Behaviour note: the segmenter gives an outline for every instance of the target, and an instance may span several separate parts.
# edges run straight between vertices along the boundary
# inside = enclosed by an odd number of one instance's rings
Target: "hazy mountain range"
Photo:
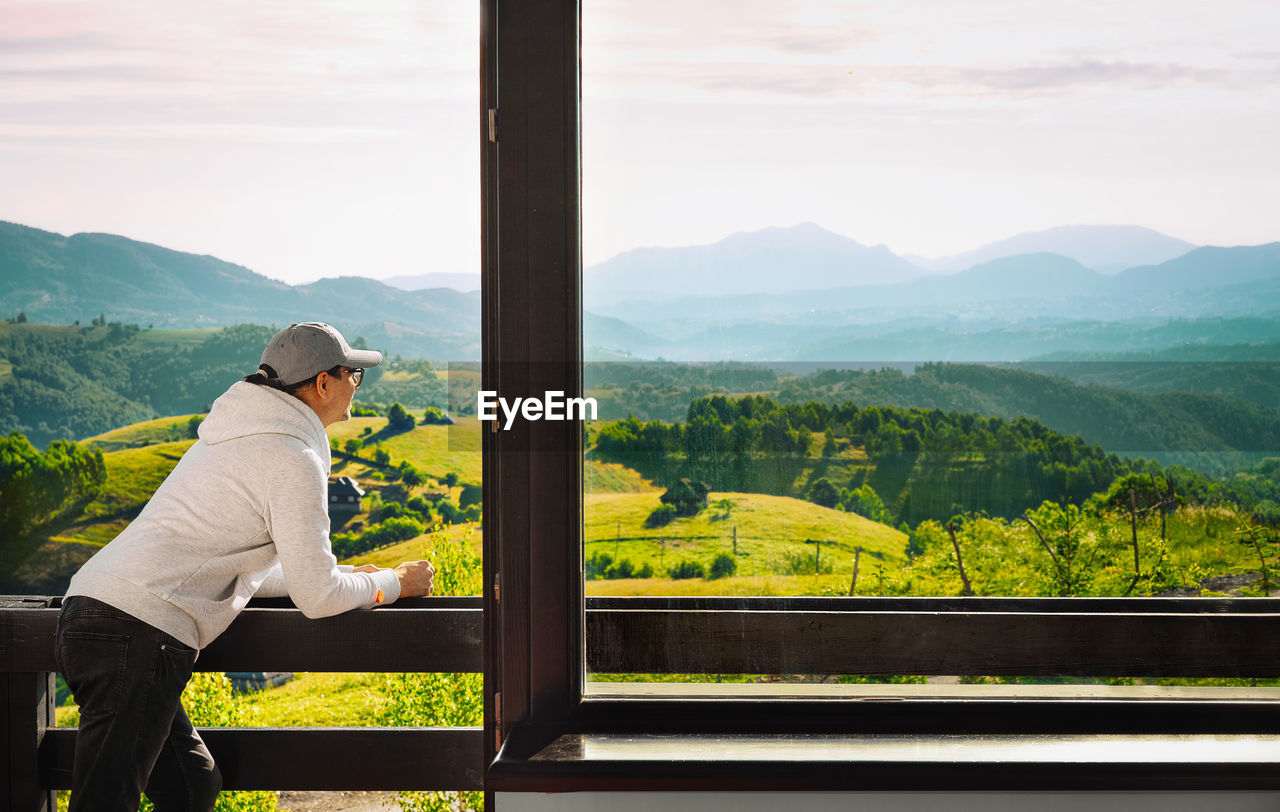
[[[912,263],[927,270],[945,272],[961,270],[1004,257],[1036,253],[1052,253],[1067,257],[1102,273],[1114,273],[1128,267],[1158,264],[1185,254],[1197,246],[1146,228],[1133,226],[1093,225],[1089,226],[1066,226],[1016,235],[963,253],[931,259],[912,255],[904,256]]]
[[[1280,243],[1240,247],[1197,247],[1143,228],[1127,226],[1075,226],[1023,234],[953,257],[915,264],[881,246],[869,247],[811,224],[735,234],[711,245],[680,248],[637,248],[584,271],[585,343],[590,357],[662,357],[678,360],[1016,360],[1055,352],[1144,351],[1209,339],[1244,344],[1274,338],[1280,313]],[[108,320],[167,327],[199,327],[245,322],[280,324],[306,319],[325,319],[391,352],[442,359],[476,358],[479,353],[480,294],[443,287],[409,290],[359,276],[325,279],[306,285],[289,285],[213,257],[187,254],[109,234],[63,235],[0,222],[0,310],[10,318],[22,310],[31,321],[64,324],[105,314]],[[468,275],[430,274],[389,280],[401,285],[450,283],[469,288]],[[1150,345],[1142,334],[1163,325],[1166,344]],[[936,269],[980,259],[951,274]]]
[[[1186,253],[1197,246],[1143,227],[1106,225],[1067,226],[1016,235],[963,253],[935,258],[912,255],[897,256],[883,246],[868,247],[809,222],[788,228],[772,227],[753,232],[740,232],[706,246],[637,248],[586,268],[587,294],[601,300],[642,293],[665,295],[676,289],[684,295],[722,294],[730,282],[738,293],[783,292],[863,285],[890,284],[923,275],[954,272],[1005,257],[1039,253],[1055,253],[1106,275],[1134,266],[1158,264]],[[480,289],[479,274],[428,273],[390,277],[384,283],[406,290],[447,287],[466,292]]]
[[[438,288],[449,288],[464,292],[480,291],[481,287],[481,278],[479,273],[432,272],[423,274],[411,275],[400,275],[386,278],[382,280],[387,285],[409,291]]]

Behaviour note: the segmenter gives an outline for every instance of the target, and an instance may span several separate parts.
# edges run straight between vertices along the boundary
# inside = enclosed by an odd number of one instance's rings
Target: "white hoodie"
[[[306,617],[317,618],[374,606],[379,589],[386,604],[400,597],[399,581],[394,572],[355,573],[338,566],[330,546],[326,491],[331,455],[323,424],[311,408],[290,394],[240,381],[217,399],[199,430],[199,440],[188,450],[139,515],[121,534],[92,557],[72,579],[66,594],[94,597],[151,625],[200,650],[222,633],[252,596],[290,596]]]

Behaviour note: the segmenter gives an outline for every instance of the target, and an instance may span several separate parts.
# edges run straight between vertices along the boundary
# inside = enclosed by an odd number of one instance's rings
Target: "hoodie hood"
[[[258,435],[284,435],[296,438],[315,451],[321,457],[327,474],[331,464],[328,437],[318,415],[305,403],[292,395],[267,387],[238,381],[213,403],[209,415],[198,427],[198,436],[201,441],[210,445]]]

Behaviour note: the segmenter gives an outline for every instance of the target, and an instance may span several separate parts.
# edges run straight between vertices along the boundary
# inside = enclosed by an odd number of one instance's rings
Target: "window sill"
[[[1280,688],[1085,684],[973,684],[951,683],[905,684],[842,684],[786,682],[768,683],[589,682],[584,685],[584,697],[589,700],[613,699],[632,700],[655,699],[793,699],[870,700],[882,701],[922,699],[995,700],[1037,699],[1140,701],[1280,701]]]
[[[707,790],[1123,790],[1280,790],[1280,736],[1265,734],[1019,734],[1015,735],[745,734],[567,733],[540,738],[533,728],[516,728],[490,768],[486,787],[498,791]]]

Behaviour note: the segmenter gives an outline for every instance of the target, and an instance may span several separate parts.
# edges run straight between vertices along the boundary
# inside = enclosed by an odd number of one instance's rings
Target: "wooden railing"
[[[589,670],[596,672],[669,672],[1197,677],[1280,677],[1280,621],[1272,599],[1127,599],[589,598],[586,625]],[[394,607],[309,621],[286,601],[255,601],[196,663],[204,671],[321,671],[478,672],[483,669],[480,598],[431,598],[402,601]],[[483,738],[480,728],[205,728],[200,730],[221,768],[226,789],[399,789],[472,790],[484,787]],[[21,812],[53,809],[53,790],[69,787],[76,730],[54,727],[54,637],[60,598],[0,598],[0,808]],[[1254,725],[1273,730],[1277,720],[1269,707],[1251,710]]]
[[[202,671],[292,671],[481,672],[482,666],[480,598],[429,598],[400,601],[393,607],[311,621],[283,600],[255,601],[214,644],[201,652],[195,667]],[[204,728],[200,730],[223,774],[225,789],[280,789],[343,790],[374,789],[474,790],[483,786],[482,729],[460,728]],[[6,734],[0,749],[0,809],[24,812],[55,809],[53,791],[70,786],[76,729],[54,727],[54,641],[60,598],[0,598],[0,727]]]

